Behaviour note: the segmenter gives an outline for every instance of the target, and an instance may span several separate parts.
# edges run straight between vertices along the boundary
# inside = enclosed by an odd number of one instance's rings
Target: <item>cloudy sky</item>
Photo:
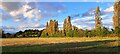
[[[96,7],[99,6],[101,11],[101,15],[103,24],[103,26],[110,28],[114,27],[112,25],[113,10],[114,11],[113,7],[114,3],[114,0],[113,1],[111,0],[110,2],[106,1],[107,2],[100,2],[103,0],[91,0],[91,2],[87,0],[83,0],[82,2],[82,0],[79,2],[73,2],[75,1],[68,2],[62,1],[62,2],[59,0],[61,2],[38,2],[40,1],[36,2],[8,2],[4,1],[6,2],[1,2],[0,5],[0,15],[1,19],[0,21],[2,29],[6,32],[8,32],[13,33],[21,30],[23,31],[27,29],[37,29],[41,30],[41,29],[45,28],[46,22],[50,20],[50,19],[57,20],[59,23],[59,28],[62,28],[62,25],[65,18],[67,18],[67,16],[71,16],[71,21],[73,26],[74,25],[81,29],[93,29],[95,25],[93,24],[95,23],[94,20],[95,20],[94,15]]]

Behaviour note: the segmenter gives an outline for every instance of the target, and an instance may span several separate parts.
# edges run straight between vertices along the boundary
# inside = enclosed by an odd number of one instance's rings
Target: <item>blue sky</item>
[[[59,28],[62,28],[62,25],[65,18],[67,18],[67,16],[71,16],[71,21],[73,26],[74,25],[81,29],[93,29],[94,27],[94,15],[96,7],[99,6],[101,11],[101,17],[103,18],[102,23],[103,21],[103,26],[105,26],[109,28],[112,28],[112,18],[114,9],[113,8],[114,2],[112,1],[110,2],[4,2],[1,4],[0,2],[0,14],[2,18],[1,23],[2,23],[1,27],[2,25],[3,30],[5,30],[5,32],[11,32],[9,33],[20,31],[20,30],[24,31],[26,29],[37,29],[41,30],[41,29],[45,28],[46,22],[50,20],[50,19],[57,20],[59,23]]]

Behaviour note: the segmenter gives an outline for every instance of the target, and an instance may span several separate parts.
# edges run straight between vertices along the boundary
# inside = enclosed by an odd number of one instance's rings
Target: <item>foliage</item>
[[[103,33],[100,35],[105,36],[108,34],[109,34],[109,30],[105,27],[103,27],[101,32]]]
[[[6,33],[6,35],[3,30],[2,34],[3,32],[2,38],[15,38],[13,37],[17,38],[28,37],[40,37],[42,30],[41,31],[37,30],[29,30],[31,29],[28,30],[16,32],[15,34]]]
[[[116,2],[114,4],[114,11],[113,22],[113,26],[115,29],[116,31],[116,27],[119,27],[120,29],[120,1]]]
[[[120,34],[120,28],[119,27],[115,27],[114,33],[116,34]]]
[[[44,29],[41,35],[41,37],[47,37],[48,35],[48,34]]]

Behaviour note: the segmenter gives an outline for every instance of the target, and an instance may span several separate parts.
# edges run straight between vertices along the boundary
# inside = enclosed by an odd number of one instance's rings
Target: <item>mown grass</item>
[[[2,39],[2,51],[5,52],[118,52],[118,48],[120,48],[119,46],[120,46],[118,42],[119,42],[118,37],[93,37],[89,38],[85,37],[68,37],[64,38],[60,37],[58,38],[38,38],[40,39],[36,38],[10,38]]]

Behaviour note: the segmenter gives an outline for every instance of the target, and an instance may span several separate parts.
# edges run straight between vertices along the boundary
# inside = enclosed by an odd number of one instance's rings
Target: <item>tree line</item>
[[[111,31],[107,29],[109,28],[103,27],[101,31],[97,30],[91,30],[85,29],[87,30],[79,29],[78,28],[74,26],[74,30],[69,31],[65,34],[63,30],[57,31],[57,33],[53,34],[50,36],[47,34],[48,33],[42,30],[41,31],[37,30],[30,30],[20,31],[14,34],[6,33],[5,34],[3,30],[2,33],[2,38],[17,38],[30,37],[96,37],[94,36],[102,37],[106,37],[115,36],[119,36],[116,34],[120,34],[120,28],[116,28],[116,30],[112,29],[111,30]]]

